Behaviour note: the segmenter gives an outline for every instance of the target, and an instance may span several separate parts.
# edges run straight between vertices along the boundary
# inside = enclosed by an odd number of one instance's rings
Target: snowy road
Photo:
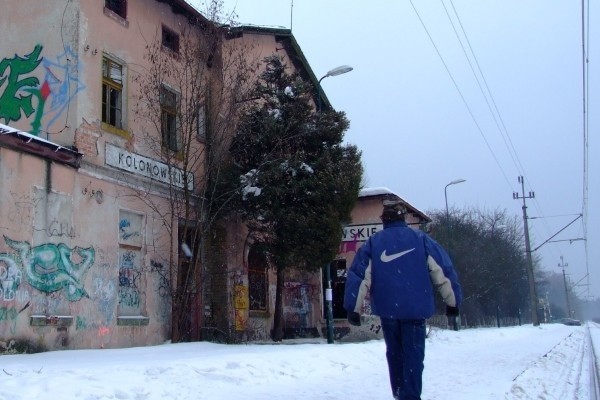
[[[105,400],[218,400],[229,399],[262,400],[270,398],[293,400],[391,399],[385,359],[385,344],[381,341],[327,344],[323,341],[311,343],[224,345],[203,342],[197,343],[169,344],[141,348],[68,351],[59,351],[28,355],[0,355],[0,400],[59,399]],[[600,359],[600,325],[590,323],[585,326],[551,325],[471,329],[458,331],[434,330],[427,340],[424,379],[423,400],[477,400],[500,399],[573,400],[594,399],[595,390],[590,389],[596,376],[594,354]]]
[[[425,380],[428,384],[424,391],[424,398],[439,399],[543,399],[570,400],[590,398],[590,362],[591,350],[585,327],[577,327],[554,325],[543,325],[539,327],[518,327],[501,329],[471,330],[461,331],[456,337],[463,345],[455,347],[457,352],[469,351],[469,358],[459,354],[443,354],[436,351],[438,347],[445,347],[445,350],[454,352],[454,347],[432,337],[432,343],[428,343]],[[442,378],[427,374],[427,367],[433,363],[447,363],[453,359],[461,360]],[[454,383],[441,388],[434,384],[436,380],[446,381]],[[443,332],[446,342],[453,339],[448,332]],[[600,328],[596,333],[600,350]]]

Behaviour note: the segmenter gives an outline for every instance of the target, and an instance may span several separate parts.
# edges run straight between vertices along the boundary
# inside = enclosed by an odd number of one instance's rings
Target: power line
[[[437,46],[414,4],[412,0],[409,0],[411,5],[417,16],[427,35],[435,50],[459,95],[468,111],[471,118],[476,126],[486,145],[491,153],[507,184],[512,189],[511,184],[507,176],[498,159],[473,113],[457,83],[447,65]]]
[[[586,5],[586,0],[582,0],[581,6],[582,44],[582,69],[583,119],[583,172],[583,202],[582,206],[583,222],[583,235],[586,240],[584,241],[586,266],[588,289],[588,297],[589,295],[589,258],[587,238],[588,206],[589,153],[589,146],[588,142],[589,134],[589,115],[588,110],[589,88],[589,61],[588,57],[589,41],[589,0],[587,0],[587,8]]]
[[[452,8],[470,51],[478,71],[487,91],[484,91],[460,37],[450,16],[447,8],[443,0],[439,0],[441,1],[447,16],[452,26],[456,36],[463,50],[463,52],[468,62],[472,72],[483,95],[498,130],[518,172],[523,173],[525,172],[512,141],[494,97],[479,63],[470,41],[457,11],[452,0],[450,0]],[[494,113],[488,99],[488,95],[496,111]],[[501,128],[498,120],[500,120]]]
[[[478,60],[457,10],[452,0],[449,0],[454,14],[459,25],[472,57],[487,91],[484,91],[477,74],[474,69],[470,58],[466,50],[462,40],[449,13],[444,0],[440,0],[442,4],[456,36],[463,50],[464,55],[468,62],[472,72],[482,93],[490,111],[507,149],[517,170],[521,171],[525,170],[522,164],[496,102]],[[541,215],[545,214],[541,211],[541,207],[537,199],[534,199],[534,203]],[[547,232],[551,232],[548,222],[544,219],[543,224]],[[586,30],[586,35],[589,41],[589,22]],[[584,192],[584,204],[587,204],[587,194]],[[488,96],[494,107],[495,113],[492,109],[488,100]],[[583,172],[585,177],[587,173],[587,162]],[[587,178],[585,178],[584,188],[587,192]],[[584,223],[584,238],[586,231],[585,220]],[[589,21],[589,11],[586,16]],[[529,186],[532,186],[531,182],[527,182]],[[586,265],[587,263],[587,249],[586,251]],[[586,142],[586,150],[587,152],[587,139]],[[589,0],[587,5],[589,10]],[[586,123],[587,121],[587,112],[586,115]],[[497,122],[500,121],[501,125]]]
[[[454,14],[457,20],[469,49],[471,55],[477,67],[477,69],[485,86],[486,90],[484,90],[479,79],[478,75],[475,70],[461,38],[449,13],[444,0],[440,0],[442,4],[459,43],[468,62],[474,77],[485,100],[491,115],[499,132],[516,169],[524,174],[525,169],[522,164],[503,119],[492,92],[489,86],[470,41],[467,33],[452,0],[450,0]],[[539,202],[534,198],[534,203],[539,213],[543,215]],[[548,222],[544,220],[543,223],[549,236],[551,231]],[[528,181],[528,186],[533,187],[532,183]],[[490,100],[494,107],[494,111],[490,104]]]

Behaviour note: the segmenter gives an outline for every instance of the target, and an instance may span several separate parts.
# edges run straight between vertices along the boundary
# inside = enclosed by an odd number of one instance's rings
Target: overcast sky
[[[345,138],[362,150],[367,187],[388,187],[424,212],[445,209],[444,187],[451,181],[461,178],[467,181],[447,188],[449,207],[507,211],[509,215],[522,216],[522,200],[514,200],[512,192],[521,192],[518,175],[525,176],[525,192],[535,191],[535,200],[528,200],[528,215],[537,218],[530,220],[531,248],[536,248],[576,218],[584,209],[584,148],[582,70],[582,14],[580,2],[536,0],[446,0],[442,1],[378,0],[224,0],[225,8],[236,12],[239,23],[290,28],[318,79],[335,66],[346,64],[355,68],[351,73],[323,79],[322,86],[335,109],[346,112],[352,125]],[[570,281],[586,285],[589,270],[591,296],[600,297],[600,229],[598,159],[600,56],[600,7],[593,0],[589,14],[589,97],[588,101],[589,161],[587,232],[588,261],[586,266],[586,247],[583,241],[584,229],[583,219],[579,219],[549,242],[536,251],[545,269],[558,273],[562,255]],[[459,34],[479,80],[479,85],[457,37],[454,28]],[[587,287],[581,285],[575,289],[583,298],[587,293]]]

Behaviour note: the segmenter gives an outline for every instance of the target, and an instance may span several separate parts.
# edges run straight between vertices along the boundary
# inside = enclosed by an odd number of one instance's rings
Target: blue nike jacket
[[[373,314],[386,318],[407,319],[427,319],[435,313],[434,288],[438,291],[447,305],[458,307],[463,299],[456,272],[446,251],[426,233],[410,228],[402,220],[384,224],[384,229],[370,238],[360,247],[348,272],[345,290],[344,307],[347,311],[360,313],[366,296],[370,292],[371,309]]]

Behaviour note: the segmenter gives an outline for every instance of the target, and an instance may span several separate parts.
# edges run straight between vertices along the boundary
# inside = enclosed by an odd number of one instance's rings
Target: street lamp
[[[321,111],[321,81],[328,77],[337,76],[352,71],[353,67],[347,65],[343,65],[335,68],[329,71],[322,77],[318,80],[317,95],[318,106],[317,110],[319,114]]]
[[[330,263],[325,268],[327,287],[325,294],[326,308],[327,339],[328,344],[334,343],[333,315],[332,308],[333,293],[332,292],[331,280]],[[321,81],[328,77],[337,76],[352,71],[352,67],[347,65],[343,65],[332,69],[319,79],[317,90],[317,113],[321,114]]]
[[[447,224],[449,223],[449,213],[447,195],[447,190],[448,186],[457,184],[462,183],[466,181],[465,179],[457,179],[448,183],[445,187],[445,199]]]
[[[465,179],[455,179],[446,185],[444,190],[445,194],[446,216],[446,233],[448,241],[448,249],[450,253],[450,243],[449,212],[447,196],[447,190],[448,186],[449,186],[465,182]],[[458,325],[456,317],[448,317],[450,325],[450,321],[451,322],[455,331],[458,331]]]

